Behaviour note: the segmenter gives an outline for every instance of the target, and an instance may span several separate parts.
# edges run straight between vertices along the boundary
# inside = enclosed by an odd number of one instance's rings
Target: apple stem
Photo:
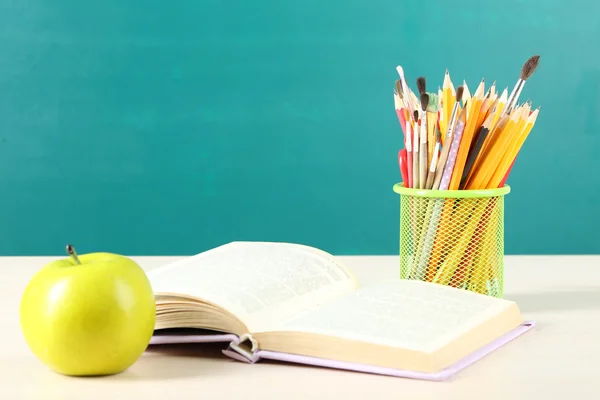
[[[75,262],[75,264],[80,265],[81,263],[73,246],[69,244],[67,244],[66,249],[67,253],[72,257]]]

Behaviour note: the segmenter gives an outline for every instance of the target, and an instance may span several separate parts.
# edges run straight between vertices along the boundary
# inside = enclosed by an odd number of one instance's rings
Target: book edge
[[[265,350],[259,350],[250,355],[243,355],[236,351],[234,346],[222,351],[224,355],[239,361],[252,364],[258,362],[262,359],[336,369],[413,379],[436,381],[444,381],[456,375],[461,371],[533,328],[536,324],[535,321],[525,321],[521,325],[479,349],[450,366],[438,372],[432,373],[394,369],[361,364],[338,361],[271,351]]]

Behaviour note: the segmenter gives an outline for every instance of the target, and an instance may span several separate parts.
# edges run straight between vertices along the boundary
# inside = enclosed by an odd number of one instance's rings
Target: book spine
[[[249,333],[244,335],[240,336],[239,340],[237,340],[230,342],[228,349],[223,351],[224,354],[237,360],[251,363],[255,363],[259,358],[257,353],[258,351],[258,343]]]

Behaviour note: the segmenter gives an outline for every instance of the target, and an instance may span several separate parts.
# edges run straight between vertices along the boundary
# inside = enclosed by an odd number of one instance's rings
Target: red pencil
[[[512,169],[517,157],[518,157],[518,153],[516,157],[515,155],[515,159],[512,162],[505,175],[499,185],[499,188],[502,188],[505,184]]]

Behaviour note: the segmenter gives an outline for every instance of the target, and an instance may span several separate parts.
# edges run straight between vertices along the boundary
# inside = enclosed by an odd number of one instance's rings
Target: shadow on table
[[[231,368],[230,362],[234,362],[220,352],[225,348],[226,343],[205,343],[201,344],[180,344],[158,345],[149,347],[140,359],[128,370],[112,379],[131,381],[160,380],[172,379],[212,377],[221,373],[225,374],[228,368]],[[211,362],[219,359],[219,363]]]
[[[546,292],[542,293],[524,293],[505,296],[507,300],[515,301],[518,305],[522,312],[566,311],[587,310],[600,309],[600,288],[592,288],[583,290]]]

